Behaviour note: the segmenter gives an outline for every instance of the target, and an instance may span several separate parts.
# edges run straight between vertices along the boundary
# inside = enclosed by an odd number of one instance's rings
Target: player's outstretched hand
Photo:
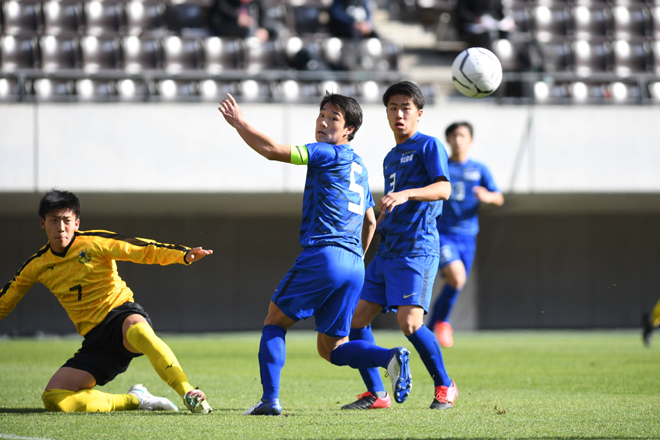
[[[227,122],[233,127],[235,128],[244,121],[244,116],[242,110],[238,105],[236,101],[232,95],[228,93],[226,98],[220,101],[218,109],[222,114]]]
[[[195,261],[197,261],[208,255],[214,254],[212,250],[206,250],[200,247],[195,247],[197,248],[193,248],[189,251],[188,252],[185,257],[186,262],[191,263]]]

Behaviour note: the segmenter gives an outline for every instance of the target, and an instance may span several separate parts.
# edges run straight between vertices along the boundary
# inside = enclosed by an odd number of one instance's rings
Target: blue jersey
[[[437,223],[440,234],[447,233],[466,235],[477,235],[479,230],[478,215],[479,201],[473,190],[475,186],[481,186],[492,192],[499,191],[489,170],[485,165],[469,159],[464,163],[449,161],[449,170],[451,178],[452,191],[449,200],[445,202],[442,214]]]
[[[324,143],[311,143],[306,145],[309,157],[303,204],[303,216],[300,232],[300,245],[305,248],[313,246],[334,245],[341,246],[362,256],[363,252],[361,239],[363,222],[365,211],[375,205],[368,184],[368,173],[360,156],[355,153],[349,145],[335,145]]]
[[[442,211],[443,201],[423,202],[409,200],[405,203],[396,207],[385,216],[379,228],[381,239],[378,254],[386,258],[439,255],[439,241],[436,220]],[[383,165],[385,181],[385,193],[397,192],[408,189],[425,187],[433,183],[439,177],[450,178],[447,162],[448,158],[445,148],[437,138],[419,132],[403,143],[395,146],[385,157]]]

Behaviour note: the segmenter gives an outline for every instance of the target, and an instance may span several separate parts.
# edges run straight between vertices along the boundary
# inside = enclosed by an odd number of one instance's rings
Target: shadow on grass
[[[44,408],[4,408],[0,407],[0,414],[3,413],[9,414],[16,413],[16,414],[23,413],[27,414],[28,413],[44,413],[49,412]]]

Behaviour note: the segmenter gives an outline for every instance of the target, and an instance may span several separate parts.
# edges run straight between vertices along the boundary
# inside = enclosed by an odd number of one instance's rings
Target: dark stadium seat
[[[286,66],[283,48],[281,43],[276,41],[269,41],[263,42],[255,37],[250,37],[245,40],[245,49],[244,68],[249,72],[257,72],[272,69],[280,69]]]
[[[137,72],[162,68],[162,49],[159,40],[152,38],[139,38],[135,36],[130,36],[122,38],[122,46],[124,57],[124,69],[129,72]]]
[[[6,35],[13,35],[30,36],[39,34],[43,29],[43,25],[42,6],[40,2],[22,2],[12,0],[1,3],[3,19],[3,33]]]
[[[48,71],[72,69],[76,69],[80,67],[81,61],[79,42],[78,38],[63,38],[52,36],[43,36],[40,40],[41,64],[42,69]]]
[[[401,51],[400,47],[396,44],[392,43],[376,38],[360,40],[357,55],[359,58],[358,63],[360,70],[389,71],[397,69],[398,63],[398,58]]]
[[[217,102],[226,97],[227,93],[237,96],[238,85],[232,81],[222,81],[210,79],[206,79],[199,82],[198,88],[201,99],[208,101]]]
[[[613,43],[613,64],[614,72],[618,75],[624,77],[637,73],[646,73],[647,69],[652,71],[652,54],[648,43],[643,41],[636,41],[618,40]]]
[[[81,39],[81,48],[83,69],[90,72],[94,72],[100,70],[108,70],[121,68],[122,63],[119,40],[114,38],[100,38],[93,36],[86,36]]]
[[[204,67],[208,73],[217,74],[223,71],[238,69],[242,65],[243,51],[243,40],[239,39],[224,38],[218,37],[208,37],[202,41],[203,49]]]
[[[605,5],[580,5],[573,8],[572,13],[574,32],[576,38],[581,39],[588,39],[592,40],[602,38],[611,37],[613,32],[613,24],[612,13],[610,7]]]
[[[660,5],[656,5],[655,7],[651,8],[652,33],[652,37],[656,40],[660,40]]]
[[[543,64],[546,71],[555,72],[569,72],[574,70],[574,58],[573,47],[571,43],[567,41],[562,42],[541,43],[542,54],[544,58]]]
[[[83,32],[85,28],[84,23],[84,17],[82,4],[78,3],[69,3],[54,1],[50,1],[43,4],[44,28],[44,33],[48,35],[67,36],[77,35]]]
[[[237,90],[242,101],[249,101],[253,102],[258,101],[267,101],[271,99],[272,95],[271,84],[266,81],[257,81],[249,79],[239,82]]]
[[[176,36],[169,36],[164,38],[162,43],[164,56],[164,67],[168,72],[175,73],[187,70],[194,70],[203,66],[203,58],[201,44],[195,39],[187,39]]]
[[[75,86],[75,91],[78,98],[84,101],[105,101],[113,99],[117,94],[116,85],[113,80],[103,79],[91,79],[87,78],[76,81]]]
[[[0,37],[0,69],[8,71],[12,71],[20,69],[33,69],[40,67],[39,58],[38,42],[37,38],[26,38],[16,37],[12,35]]]
[[[138,35],[145,34],[162,33],[166,27],[165,16],[165,4],[160,2],[143,2],[135,0],[125,4],[127,32],[130,35]]]
[[[629,82],[615,82],[608,85],[607,96],[614,104],[633,104],[639,101],[641,97],[640,94],[641,92],[638,84]]]
[[[22,86],[20,81],[16,78],[9,77],[5,78],[0,78],[0,102],[11,102],[20,100],[23,96],[29,94],[31,91],[31,81],[25,81],[24,88],[25,89],[21,90]]]
[[[534,34],[537,39],[542,42],[548,42],[558,38],[565,38],[568,34],[570,30],[570,25],[569,14],[567,8],[562,6],[556,6],[550,7],[541,5],[537,6],[533,9],[534,27]]]
[[[152,94],[151,85],[140,79],[122,79],[117,82],[116,87],[119,100],[131,102],[143,101],[148,96]]]
[[[71,99],[75,93],[73,80],[63,79],[40,78],[35,80],[33,84],[35,95],[39,101],[62,101],[71,100]]]
[[[575,63],[575,72],[581,76],[586,76],[593,73],[604,72],[611,70],[612,64],[612,49],[610,44],[606,42],[600,43],[592,43],[585,40],[578,40],[573,44],[573,48]]]
[[[117,36],[125,31],[126,27],[126,22],[123,3],[103,2],[98,0],[94,0],[86,3],[84,8],[86,20],[86,32],[88,35],[103,36]]]
[[[649,70],[656,75],[660,76],[660,40],[656,40],[651,43],[651,49],[653,64]]]
[[[657,103],[655,104],[660,103],[660,82],[657,81],[651,82],[647,85],[649,95],[652,101],[652,102]]]
[[[188,80],[179,80],[168,79],[157,82],[157,90],[159,98],[165,101],[190,100],[198,95],[198,90],[196,82]]]
[[[309,81],[285,80],[276,85],[273,95],[275,100],[290,103],[318,102],[319,98],[319,86],[317,82]]]
[[[190,37],[203,37],[211,35],[211,5],[207,6],[198,4],[183,3],[183,4],[167,4],[164,17],[167,29],[180,35]]]
[[[648,35],[652,35],[652,30],[651,15],[649,9],[644,6],[639,5],[635,6],[617,6],[612,9],[613,21],[614,37],[621,39],[637,39],[646,37]]]

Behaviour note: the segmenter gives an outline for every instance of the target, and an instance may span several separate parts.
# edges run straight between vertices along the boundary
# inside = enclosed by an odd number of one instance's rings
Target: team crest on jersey
[[[400,161],[401,164],[406,163],[412,161],[415,151],[408,151],[403,153]]]
[[[91,253],[86,249],[85,249],[78,254],[79,259],[77,260],[82,264],[86,264],[90,262],[92,258],[92,257]]]
[[[480,180],[481,176],[481,172],[477,169],[466,169],[464,172],[464,178],[467,180],[475,181]]]

